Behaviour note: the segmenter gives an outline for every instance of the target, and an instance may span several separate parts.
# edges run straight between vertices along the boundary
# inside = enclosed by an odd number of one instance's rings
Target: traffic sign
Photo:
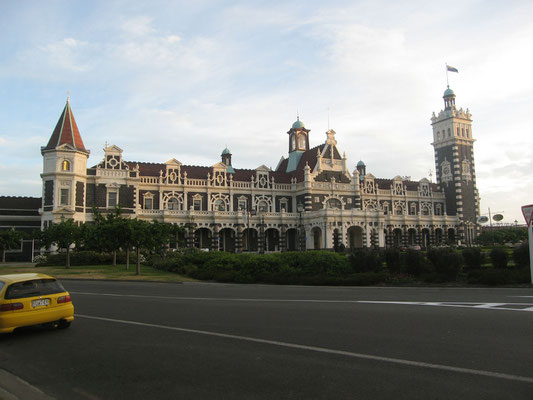
[[[532,219],[533,215],[533,203],[532,205],[528,205],[524,206],[521,207],[523,215],[525,219],[528,226],[528,228],[531,224]]]

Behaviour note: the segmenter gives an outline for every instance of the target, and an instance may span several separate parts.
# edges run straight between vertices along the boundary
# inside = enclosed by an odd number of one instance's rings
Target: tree
[[[131,238],[131,244],[135,247],[136,253],[136,275],[140,275],[140,252],[141,248],[148,248],[152,247],[153,241],[151,224],[148,222],[136,219],[128,220],[128,226],[130,230]]]
[[[22,238],[22,233],[13,229],[7,230],[0,230],[0,247],[2,251],[2,263],[6,263],[6,250],[19,246],[20,242]]]
[[[54,243],[59,249],[66,249],[66,269],[70,268],[70,246],[79,240],[81,231],[80,227],[71,219],[59,223],[51,225],[41,233],[41,240],[46,247],[50,247]]]

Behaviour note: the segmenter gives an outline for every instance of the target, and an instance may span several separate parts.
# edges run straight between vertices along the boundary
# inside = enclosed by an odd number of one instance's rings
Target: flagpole
[[[448,66],[446,62],[445,64],[446,74],[447,86],[449,89],[449,85],[448,72]]]

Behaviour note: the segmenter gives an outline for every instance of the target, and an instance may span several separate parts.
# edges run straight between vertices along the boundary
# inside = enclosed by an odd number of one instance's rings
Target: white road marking
[[[427,306],[450,307],[512,311],[533,311],[533,303],[494,303],[472,302],[425,302],[403,301],[384,301],[362,300],[338,300],[316,299],[278,299],[256,298],[234,298],[212,297],[194,297],[172,296],[139,295],[133,294],[119,294],[107,293],[85,292],[70,292],[71,294],[80,295],[108,296],[112,297],[145,298],[172,300],[217,301],[248,302],[278,302],[311,303],[328,303],[367,304],[383,304],[406,305],[420,305]],[[521,308],[507,307],[505,306],[530,306]]]
[[[455,307],[460,308],[483,309],[510,311],[524,311],[529,312],[533,311],[533,304],[529,303],[493,303],[471,302],[413,302],[391,301],[358,301],[359,303],[376,304],[385,304],[408,305],[434,306],[441,307]],[[530,307],[519,308],[511,307],[513,306],[517,306],[519,307],[528,306]]]
[[[78,314],[74,314],[77,317],[116,323],[154,328],[212,336],[236,340],[265,344],[283,347],[329,354],[340,355],[354,358],[370,360],[430,369],[467,374],[529,383],[533,383],[533,378],[509,374],[443,365],[379,356],[325,348],[271,340],[262,339],[244,336],[208,331],[175,327],[171,326],[108,318]]]

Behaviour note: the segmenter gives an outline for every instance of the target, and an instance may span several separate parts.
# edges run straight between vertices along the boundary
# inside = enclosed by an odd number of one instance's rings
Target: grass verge
[[[135,265],[131,265],[127,271],[124,264],[115,266],[109,265],[71,266],[69,270],[64,267],[50,266],[36,267],[35,264],[27,263],[7,263],[5,264],[0,264],[0,275],[19,273],[42,273],[50,275],[60,279],[70,278],[71,279],[98,279],[121,280],[155,281],[166,282],[185,282],[196,281],[193,279],[171,272],[155,269],[149,266],[141,265],[141,275],[135,275]]]

